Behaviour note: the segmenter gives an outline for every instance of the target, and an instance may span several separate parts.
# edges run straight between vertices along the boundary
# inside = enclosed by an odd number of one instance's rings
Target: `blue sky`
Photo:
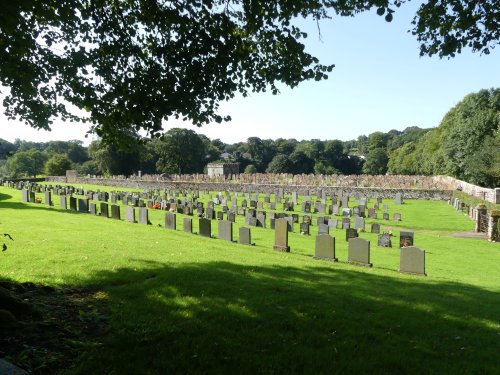
[[[319,40],[316,23],[300,20],[300,24],[310,37],[306,41],[307,51],[320,58],[321,63],[336,65],[328,80],[320,82],[305,82],[293,89],[282,87],[278,96],[266,93],[254,94],[247,98],[238,97],[221,105],[221,114],[232,116],[232,122],[224,124],[209,124],[199,129],[182,121],[170,121],[165,124],[165,130],[174,127],[186,127],[228,143],[243,141],[252,136],[263,138],[332,139],[348,140],[377,131],[402,130],[408,126],[437,127],[445,114],[467,94],[485,88],[500,87],[500,50],[495,48],[490,55],[480,55],[466,51],[452,59],[420,57],[416,38],[408,32],[418,3],[409,3],[396,10],[392,23],[386,22],[373,11],[350,18],[337,17],[320,22],[322,41]],[[84,138],[86,127],[74,124],[56,123],[52,132],[36,131],[22,124],[7,119],[0,114],[1,138],[12,141],[16,138],[39,141],[81,139],[87,144],[92,138]]]

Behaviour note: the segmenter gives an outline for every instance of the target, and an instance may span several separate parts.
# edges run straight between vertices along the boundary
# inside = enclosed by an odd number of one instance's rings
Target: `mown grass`
[[[443,202],[409,201],[398,207],[388,200],[389,213],[401,212],[402,222],[376,220],[396,235],[393,248],[377,248],[375,234],[361,232],[361,237],[371,240],[373,269],[345,264],[347,249],[344,232],[338,228],[330,233],[336,237],[338,263],[313,260],[315,225],[309,237],[292,232],[288,238],[292,253],[280,253],[273,250],[274,233],[271,229],[252,228],[252,239],[257,246],[246,246],[182,232],[182,215],[178,215],[178,231],[157,227],[164,224],[164,212],[150,211],[151,227],[59,210],[57,198],[55,207],[47,208],[39,204],[22,204],[18,190],[0,187],[1,229],[15,238],[0,258],[0,278],[19,282],[33,282],[62,287],[80,287],[103,290],[110,310],[110,331],[101,346],[83,352],[81,360],[66,373],[76,374],[251,373],[419,373],[488,374],[498,372],[498,349],[500,342],[500,271],[500,245],[477,239],[453,238],[452,233],[473,229],[472,221]],[[415,245],[426,250],[428,277],[402,275],[396,271],[399,265],[398,233],[403,229],[415,229]],[[243,218],[238,216],[235,228],[235,239]],[[211,227],[217,236],[215,221]]]

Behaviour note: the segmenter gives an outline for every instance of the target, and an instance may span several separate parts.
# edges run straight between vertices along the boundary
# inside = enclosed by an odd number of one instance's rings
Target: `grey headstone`
[[[70,196],[69,198],[69,202],[70,210],[75,211],[77,211],[77,199],[74,197]]]
[[[389,213],[385,212],[383,214],[383,220],[389,220]]]
[[[351,209],[347,208],[343,208],[342,211],[342,216],[345,217],[350,217],[351,215]]]
[[[207,237],[211,237],[211,220],[206,218],[200,218],[199,221],[199,234],[202,236]]]
[[[287,220],[283,219],[275,219],[275,243],[273,247],[276,250],[285,252],[289,252],[290,248],[288,245],[288,224]]]
[[[233,242],[233,223],[230,221],[225,220],[221,220],[219,221],[218,222],[218,235],[219,239],[228,241]]]
[[[365,221],[363,217],[356,217],[355,222],[355,227],[356,229],[360,229],[364,231],[365,229]]]
[[[338,220],[336,219],[329,219],[328,221],[328,225],[331,229],[332,228],[336,229],[338,225]]]
[[[90,202],[89,205],[89,210],[90,214],[95,215],[97,215],[97,210],[96,203],[92,202]]]
[[[262,213],[258,213],[256,217],[257,222],[257,226],[264,228],[266,228],[266,216]]]
[[[244,227],[240,227],[239,230],[239,243],[241,244],[252,245],[251,240],[251,233],[250,228]]]
[[[121,219],[120,212],[120,206],[111,204],[111,217],[114,219],[120,220]]]
[[[392,243],[390,234],[388,233],[383,233],[378,236],[378,241],[377,245],[383,247],[392,247]]]
[[[335,255],[335,238],[330,236],[329,234],[320,234],[316,237],[315,244],[315,252],[314,259],[321,259],[333,261],[338,261]]]
[[[403,200],[402,195],[399,191],[397,194],[396,192],[395,200],[395,204],[399,204],[399,205],[403,203]]]
[[[348,218],[343,218],[342,221],[342,229],[346,229],[346,230],[350,228],[350,219]]]
[[[47,206],[51,206],[52,204],[51,192],[47,190],[46,192],[45,190],[45,205]]]
[[[349,263],[362,265],[371,267],[373,263],[370,263],[370,241],[360,238],[350,238],[348,248],[348,258],[347,262]]]
[[[176,213],[170,212],[166,212],[165,215],[165,228],[168,229],[176,230]]]
[[[371,228],[371,233],[375,233],[379,234],[380,232],[380,224],[376,223],[372,223]]]
[[[29,191],[26,189],[22,189],[22,202],[24,203],[28,203],[29,201]]]
[[[395,220],[393,221],[401,221],[401,214],[399,213],[394,213],[393,219]]]
[[[126,206],[125,211],[125,221],[135,223],[135,208],[132,206]]]
[[[149,212],[147,207],[140,207],[139,210],[139,221],[138,219],[139,224],[148,225],[149,223]],[[133,208],[132,206],[131,208]]]
[[[67,209],[67,203],[66,196],[64,195],[60,195],[60,208],[63,209]]]
[[[79,198],[78,201],[78,210],[79,212],[88,213],[88,199],[84,198]]]
[[[399,272],[426,276],[425,269],[425,251],[416,247],[411,246],[409,247],[405,247],[400,249],[400,263]]]
[[[190,218],[183,218],[183,231],[188,233],[192,233],[192,219]]]
[[[319,224],[318,227],[318,234],[329,234],[329,226],[326,224]]]

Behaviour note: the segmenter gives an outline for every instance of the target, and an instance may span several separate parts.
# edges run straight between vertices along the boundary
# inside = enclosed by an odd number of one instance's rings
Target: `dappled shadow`
[[[5,200],[13,198],[12,197],[12,196],[7,194],[1,193],[0,194],[0,202]]]
[[[500,300],[498,293],[460,283],[440,282],[418,277],[388,277],[369,273],[331,268],[319,262],[316,267],[250,266],[219,262],[175,266],[152,262],[144,262],[141,270],[125,268],[95,273],[87,282],[91,287],[103,287],[107,293],[112,314],[112,331],[101,349],[89,353],[78,373],[162,374],[167,373],[396,373],[492,373],[496,371],[495,351],[500,340],[498,315]]]

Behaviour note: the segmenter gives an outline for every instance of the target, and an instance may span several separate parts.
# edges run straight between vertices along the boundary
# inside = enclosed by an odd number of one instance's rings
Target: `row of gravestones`
[[[425,250],[412,246],[400,247],[400,263],[399,272],[404,273],[426,276],[425,265]],[[359,238],[350,238],[348,245],[348,252],[347,263],[372,267],[373,265],[370,260],[370,241]],[[338,261],[335,250],[335,238],[327,234],[320,234],[316,237],[315,246],[315,254],[313,258],[323,260],[334,261]],[[277,249],[284,251],[281,247]]]

